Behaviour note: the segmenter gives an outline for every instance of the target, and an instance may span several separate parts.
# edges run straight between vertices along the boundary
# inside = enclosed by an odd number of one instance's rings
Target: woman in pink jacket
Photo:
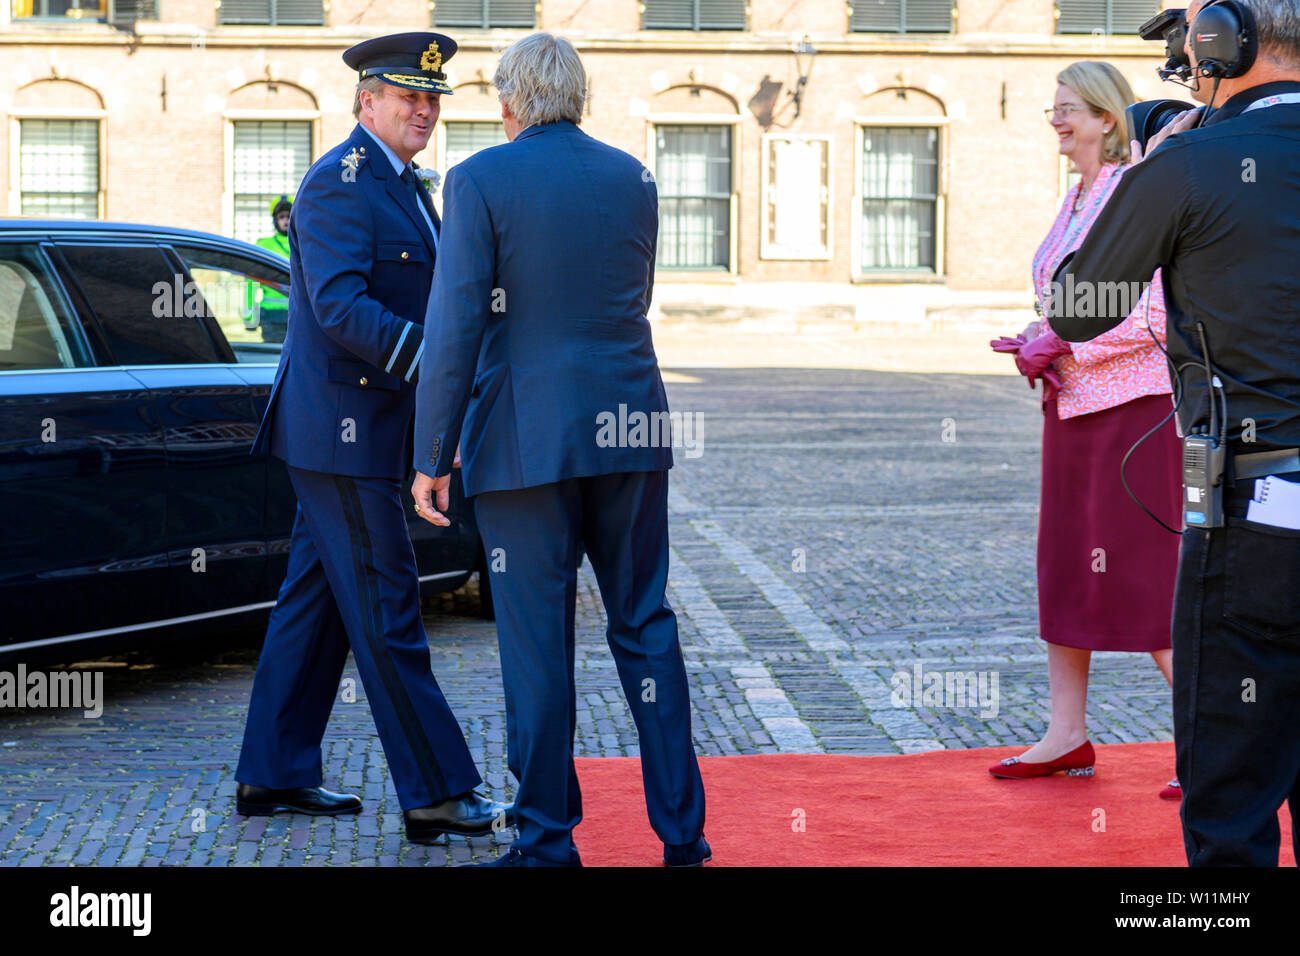
[[[1171,611],[1180,540],[1145,514],[1124,490],[1119,471],[1126,452],[1146,433],[1154,431],[1129,458],[1124,472],[1132,492],[1167,525],[1178,528],[1181,505],[1181,448],[1172,419],[1160,424],[1171,412],[1171,380],[1163,351],[1166,317],[1161,274],[1157,272],[1124,323],[1088,343],[1067,343],[1054,334],[1045,320],[1032,324],[1019,336],[991,343],[996,350],[1014,352],[1018,368],[1031,382],[1043,378],[1043,432],[1041,507],[1038,541],[1039,634],[1047,642],[1051,709],[1050,725],[1042,739],[1027,751],[989,768],[995,776],[1009,778],[1041,776],[1064,770],[1071,775],[1092,775],[1095,756],[1084,725],[1090,660],[1093,650],[1148,652],[1171,682]],[[1125,171],[1129,157],[1123,109],[1135,100],[1128,84],[1113,66],[1100,62],[1077,62],[1062,72],[1049,120],[1058,137],[1060,153],[1071,159],[1083,178],[1069,193],[1033,260],[1033,279],[1040,310],[1049,296],[1053,274],[1066,254],[1077,249]],[[1174,779],[1160,795],[1176,799],[1182,795]]]

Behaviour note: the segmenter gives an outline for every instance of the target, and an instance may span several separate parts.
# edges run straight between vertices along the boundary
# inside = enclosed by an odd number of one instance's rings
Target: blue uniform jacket
[[[268,451],[298,468],[357,477],[404,479],[410,471],[412,419],[423,324],[434,265],[435,245],[411,192],[366,130],[357,125],[349,139],[325,153],[308,171],[296,195],[289,231],[291,273],[287,333],[268,406],[253,447],[254,454]]]
[[[668,469],[673,465],[667,401],[647,318],[652,289],[658,225],[657,194],[652,177],[636,158],[591,138],[570,122],[527,127],[514,141],[484,150],[457,164],[446,176],[440,263],[428,304],[416,412],[416,469],[432,477],[449,474],[459,439],[466,495],[517,489],[591,475]]]

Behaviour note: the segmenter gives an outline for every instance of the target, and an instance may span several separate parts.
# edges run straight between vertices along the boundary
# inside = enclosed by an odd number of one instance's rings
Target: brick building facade
[[[1122,69],[1140,98],[1175,95],[1154,76],[1161,49],[1134,38],[1132,28],[1158,9],[1160,0],[575,0],[385,0],[11,0],[0,18],[0,185],[8,215],[80,216],[184,226],[250,238],[269,230],[268,197],[293,186],[314,157],[349,134],[355,77],[339,59],[343,48],[371,35],[432,27],[457,38],[461,50],[446,67],[456,95],[443,98],[442,121],[419,163],[440,169],[501,136],[495,91],[488,84],[501,49],[536,27],[567,36],[582,53],[592,83],[583,129],[643,160],[658,180],[662,213],[656,319],[696,321],[738,319],[776,323],[969,320],[1029,310],[1029,259],[1058,206],[1067,175],[1041,111],[1053,100],[1056,72],[1077,59],[1106,59]]]

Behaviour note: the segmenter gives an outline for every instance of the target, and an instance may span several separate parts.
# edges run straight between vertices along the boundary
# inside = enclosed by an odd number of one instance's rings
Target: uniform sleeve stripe
[[[407,322],[391,354],[385,367],[385,371],[391,373],[398,358],[414,327],[413,323]]]
[[[414,333],[404,337],[394,359],[390,364],[391,373],[401,378],[408,379],[410,369],[415,357],[423,346],[423,340],[422,329],[416,325]]]
[[[404,377],[407,382],[412,382],[418,371],[424,347],[424,343],[422,339],[415,355],[412,359],[410,367]]]

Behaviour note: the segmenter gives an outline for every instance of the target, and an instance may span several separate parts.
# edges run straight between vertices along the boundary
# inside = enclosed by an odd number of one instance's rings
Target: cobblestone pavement
[[[691,459],[678,448],[670,501],[673,561],[669,584],[693,689],[695,741],[700,755],[794,752],[873,754],[1032,743],[1046,726],[1047,684],[1044,649],[1036,634],[1034,562],[1040,423],[1036,397],[1018,377],[866,371],[681,368],[668,376],[673,409],[703,416],[703,453]],[[136,655],[105,664],[105,713],[96,720],[65,711],[0,711],[0,865],[450,865],[497,854],[497,837],[423,848],[406,843],[396,799],[356,671],[348,665],[357,700],[341,692],[324,745],[326,785],[362,794],[366,811],[351,818],[245,818],[233,815],[234,770],[257,654],[249,646],[222,646],[162,659]],[[509,796],[504,720],[494,626],[475,617],[476,583],[427,608],[433,667],[495,797]],[[584,565],[577,620],[578,753],[586,756],[637,755],[636,737],[604,639],[602,610],[591,572]],[[1148,655],[1104,653],[1094,656],[1088,715],[1091,738],[1100,743],[1172,739],[1168,689]],[[936,672],[972,674],[996,700],[949,699],[894,707],[893,692]]]

